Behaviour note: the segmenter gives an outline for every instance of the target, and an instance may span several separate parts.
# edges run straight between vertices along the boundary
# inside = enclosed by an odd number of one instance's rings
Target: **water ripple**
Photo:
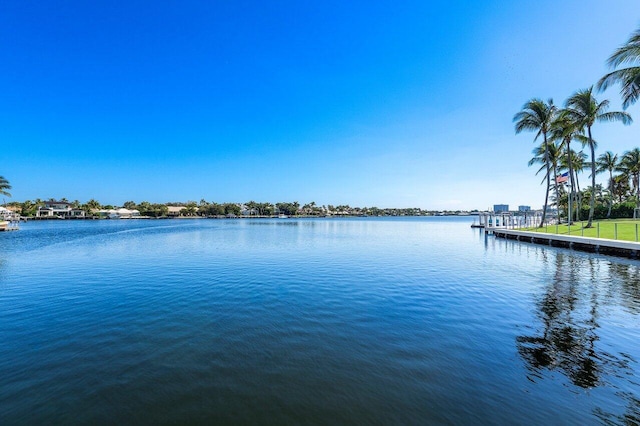
[[[0,247],[5,255],[0,264],[0,359],[0,419],[2,423],[324,423],[515,424],[621,422],[638,414],[638,349],[640,301],[640,266],[639,262],[483,237],[471,229],[466,218],[370,219],[338,220],[271,220],[101,221],[27,224],[18,232],[0,236]]]

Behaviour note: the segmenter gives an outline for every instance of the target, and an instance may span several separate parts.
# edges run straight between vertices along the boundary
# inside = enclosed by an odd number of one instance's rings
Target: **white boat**
[[[285,219],[289,217],[283,213],[280,213],[278,216],[279,219]]]
[[[18,224],[21,218],[19,214],[0,206],[0,231],[4,231],[17,230],[18,228]]]

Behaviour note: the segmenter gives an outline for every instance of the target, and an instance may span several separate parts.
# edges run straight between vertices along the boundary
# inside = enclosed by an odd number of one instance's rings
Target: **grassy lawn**
[[[601,238],[622,240],[631,241],[639,241],[636,237],[637,233],[640,234],[640,220],[634,219],[615,219],[613,220],[605,220],[593,221],[593,228],[582,228],[586,225],[586,221],[573,223],[570,228],[567,224],[553,225],[549,225],[542,228],[520,228],[520,230],[527,231],[531,231],[554,234],[582,236],[596,238]]]

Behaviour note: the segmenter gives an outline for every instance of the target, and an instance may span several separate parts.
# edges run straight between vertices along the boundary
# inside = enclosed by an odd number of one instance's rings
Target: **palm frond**
[[[620,47],[608,58],[607,62],[610,67],[615,68],[622,64],[637,62],[640,58],[640,29],[635,31],[624,45]]]
[[[601,114],[597,117],[598,121],[606,121],[610,122],[617,121],[621,121],[624,125],[628,125],[633,122],[632,118],[628,113],[624,112],[614,111],[616,112],[607,112]]]

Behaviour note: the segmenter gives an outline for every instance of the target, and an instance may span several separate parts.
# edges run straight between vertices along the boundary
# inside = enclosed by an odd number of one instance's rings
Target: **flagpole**
[[[569,179],[568,184],[569,182],[568,194],[569,192],[568,203],[568,218],[567,220],[569,228],[571,226],[572,212],[571,206],[572,192],[572,183]]]
[[[568,221],[568,225],[570,228],[571,224],[572,215],[571,202],[573,189],[572,178],[570,175],[568,180],[569,186],[569,193],[568,206],[569,210]]]

